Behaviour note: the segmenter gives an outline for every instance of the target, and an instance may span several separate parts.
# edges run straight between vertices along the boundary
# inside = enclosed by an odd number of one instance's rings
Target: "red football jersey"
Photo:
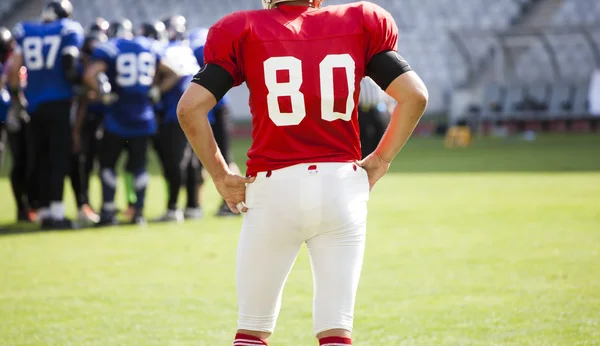
[[[397,49],[398,30],[390,14],[377,5],[366,2],[316,8],[281,4],[275,9],[237,12],[223,18],[210,29],[205,47],[205,63],[219,65],[230,73],[236,87],[245,81],[250,91],[250,105],[253,127],[253,143],[248,153],[248,174],[277,169],[301,163],[336,162],[351,162],[361,158],[357,109],[360,81],[365,76],[367,64],[378,53]]]

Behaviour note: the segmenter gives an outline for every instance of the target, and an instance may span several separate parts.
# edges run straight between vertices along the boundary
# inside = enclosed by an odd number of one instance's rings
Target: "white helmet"
[[[296,0],[262,0],[263,8],[265,9],[269,9],[274,8],[276,4],[285,2],[298,1]],[[308,0],[308,4],[309,3],[311,7],[318,8],[320,7],[323,0]]]

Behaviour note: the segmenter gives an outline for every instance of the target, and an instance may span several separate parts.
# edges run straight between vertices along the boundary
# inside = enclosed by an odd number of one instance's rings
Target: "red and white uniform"
[[[239,245],[237,282],[240,314],[238,328],[272,332],[279,312],[282,289],[302,243],[306,243],[310,253],[315,286],[314,319],[315,333],[338,328],[351,330],[355,296],[363,258],[369,188],[366,172],[351,163],[361,158],[357,112],[360,82],[372,57],[379,53],[396,49],[398,35],[397,28],[391,15],[373,3],[361,2],[318,9],[282,4],[271,10],[237,12],[225,17],[210,29],[205,47],[205,63],[220,65],[232,75],[235,86],[246,82],[250,91],[250,104],[253,126],[253,144],[248,153],[247,175],[257,175],[257,180],[248,186],[246,201],[249,210],[245,216]]]

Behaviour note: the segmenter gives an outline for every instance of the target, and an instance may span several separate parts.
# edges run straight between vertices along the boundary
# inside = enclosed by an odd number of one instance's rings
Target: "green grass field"
[[[391,173],[374,189],[370,204],[368,245],[357,305],[354,337],[355,345],[600,345],[600,135],[538,137],[536,142],[481,140],[468,149],[444,149],[439,139],[413,139],[396,160]],[[211,216],[218,206],[217,195],[210,183],[204,196],[208,218],[183,225],[151,225],[146,228],[126,227],[65,232],[27,233],[4,232],[0,237],[0,345],[230,345],[235,330],[236,310],[234,278],[235,254],[241,219],[220,220]],[[302,252],[285,290],[284,303],[271,345],[313,345],[311,315],[311,276],[306,250]],[[154,176],[149,193],[148,216],[158,216],[164,206],[164,187],[159,176]],[[15,214],[7,178],[0,178],[0,223],[10,223]],[[237,158],[242,159],[248,142],[236,143]],[[67,186],[71,214],[73,198]]]

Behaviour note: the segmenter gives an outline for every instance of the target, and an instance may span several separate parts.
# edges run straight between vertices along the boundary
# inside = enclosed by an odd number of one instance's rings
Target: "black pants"
[[[82,127],[80,137],[80,152],[71,154],[70,176],[72,187],[74,191],[78,208],[80,208],[84,205],[89,203],[89,183],[91,171],[93,170],[100,143],[97,135],[101,122],[101,117],[98,115],[88,116]]]
[[[148,182],[148,176],[146,171],[147,157],[147,153],[149,137],[143,136],[129,138],[125,138],[105,131],[102,141],[99,158],[101,169],[101,177],[103,188],[103,210],[108,205],[113,204],[116,187],[116,175],[115,171],[117,162],[123,150],[127,150],[128,156],[126,164],[126,171],[132,174],[135,180],[134,185],[136,200],[134,204],[135,208],[140,211],[144,208],[146,186]]]
[[[231,153],[231,139],[230,135],[231,131],[232,123],[231,123],[229,107],[225,106],[219,106],[214,109],[215,120],[211,127],[217,144],[227,163],[229,163],[233,160]]]
[[[10,175],[11,186],[18,210],[21,213],[30,208],[36,209],[39,208],[39,176],[35,174],[34,150],[32,140],[30,125],[22,121],[20,131],[14,133],[8,132],[8,142],[10,149],[12,160],[12,167]]]
[[[71,132],[70,119],[71,101],[58,101],[41,104],[37,110],[31,114],[31,126],[35,156],[35,160],[40,186],[40,201],[41,207],[49,207],[51,202],[62,202],[63,198],[64,182],[66,176],[69,170],[69,158],[71,150]]]
[[[135,173],[139,171],[145,170],[147,161],[148,137],[143,136],[131,138],[124,138],[114,134],[105,132],[101,144],[101,149],[99,155],[100,166],[103,168],[115,169],[118,160],[123,150],[127,150],[128,157],[126,164],[126,172]]]
[[[172,210],[177,209],[177,203],[180,189],[183,183],[184,169],[191,165],[189,161],[192,159],[188,153],[186,156],[186,151],[189,146],[185,135],[178,122],[164,123],[160,125],[158,133],[153,137],[153,145],[157,153],[163,169],[163,173],[168,186],[168,198],[167,209]],[[188,199],[190,198],[188,193]]]
[[[375,107],[368,110],[361,110],[359,106],[358,117],[360,132],[360,137],[362,154],[363,158],[373,152],[377,147],[386,129],[386,125],[382,119],[382,115],[379,110]]]

